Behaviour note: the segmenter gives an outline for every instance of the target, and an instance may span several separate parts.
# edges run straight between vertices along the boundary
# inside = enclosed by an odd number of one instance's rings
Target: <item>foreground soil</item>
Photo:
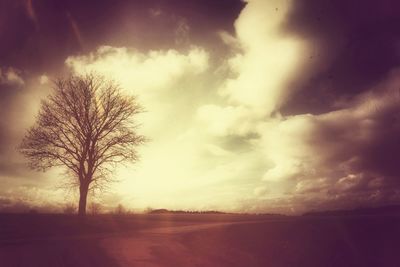
[[[177,214],[116,216],[106,215],[90,216],[83,220],[75,216],[38,214],[30,215],[2,214],[0,218],[0,266],[145,266],[250,266],[275,266],[279,267],[300,266],[308,267],[319,266],[400,266],[400,217],[396,215],[314,216],[292,217],[270,216],[190,214]]]

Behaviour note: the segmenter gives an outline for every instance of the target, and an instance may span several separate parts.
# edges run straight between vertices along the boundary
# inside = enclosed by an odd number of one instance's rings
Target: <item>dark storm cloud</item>
[[[359,97],[345,109],[316,117],[312,139],[314,153],[320,156],[319,170],[326,170],[326,179],[318,186],[318,180],[310,181],[315,185],[310,187],[311,191],[318,192],[325,189],[327,194],[333,196],[335,201],[342,201],[352,203],[358,200],[365,203],[374,202],[382,203],[393,201],[400,201],[400,170],[398,166],[398,162],[400,147],[400,97],[398,89],[400,75],[398,71],[392,73],[384,84],[380,84],[380,87]],[[310,189],[302,193],[310,193]]]
[[[190,29],[190,35],[196,43],[207,45],[218,40],[215,31],[220,30],[233,31],[232,23],[244,5],[239,1],[162,1],[158,0],[146,1],[125,1],[121,0],[111,1],[82,1],[74,0],[66,1],[46,0],[34,1],[20,1],[6,1],[1,3],[0,20],[0,63],[4,66],[10,66],[36,73],[53,71],[61,68],[66,57],[79,53],[91,51],[99,45],[126,46],[132,46],[138,49],[152,49],[169,48],[176,45],[174,32],[184,21]]]
[[[286,105],[282,111],[287,114],[310,113],[320,113],[335,109],[338,102],[350,99],[355,95],[369,89],[373,85],[384,78],[389,71],[400,64],[400,7],[400,3],[395,0],[344,1],[316,0],[306,1],[293,1],[293,7],[283,28],[285,32],[307,39],[311,44],[311,50],[307,66],[308,71],[302,72],[299,76],[309,78],[300,84],[295,81],[291,86],[296,87],[297,92]]]
[[[371,136],[371,141],[363,145],[360,152],[361,158],[360,162],[357,165],[358,168],[380,174],[388,179],[393,180],[400,189],[400,170],[398,165],[398,161],[400,149],[400,98],[396,103],[382,108],[375,116],[371,118],[371,128],[369,129]]]

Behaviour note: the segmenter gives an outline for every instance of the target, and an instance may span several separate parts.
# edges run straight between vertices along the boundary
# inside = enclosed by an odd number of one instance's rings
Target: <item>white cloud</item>
[[[49,83],[49,77],[46,75],[44,74],[39,77],[39,82],[41,85],[45,85],[45,84]]]
[[[207,52],[200,48],[194,47],[186,54],[182,54],[175,50],[161,51],[151,51],[145,54],[134,51],[131,51],[124,47],[118,48],[107,46],[101,46],[96,52],[86,56],[70,57],[66,60],[66,64],[73,70],[78,73],[82,73],[91,71],[95,71],[112,77],[121,83],[124,88],[128,90],[132,90],[138,94],[145,94],[150,91],[167,89],[181,77],[187,74],[198,74],[204,72],[208,67],[208,56]]]
[[[150,8],[148,11],[150,16],[153,18],[155,18],[160,17],[163,13],[163,11],[159,8]]]
[[[13,68],[1,69],[0,67],[0,83],[12,85],[21,86],[25,84],[24,80],[23,79],[20,74],[20,71],[17,70]]]
[[[177,25],[175,31],[175,43],[179,45],[180,44],[184,44],[188,43],[189,39],[190,27],[186,19],[182,18],[178,18],[177,21]]]
[[[269,193],[268,187],[264,186],[260,186],[262,187],[256,187],[254,190],[254,194],[258,197],[262,197],[267,194]]]
[[[217,33],[218,35],[224,43],[233,49],[240,49],[241,45],[238,39],[233,36],[229,33],[225,31],[218,31]]]
[[[359,184],[362,179],[361,175],[351,174],[349,174],[344,177],[340,178],[337,182],[335,186],[339,191],[344,191],[349,190],[353,188]]]
[[[258,0],[256,1],[249,1],[236,21],[235,26],[237,36],[237,40],[241,47],[243,52],[238,54],[230,59],[228,64],[230,65],[233,73],[233,77],[226,80],[220,90],[221,95],[228,97],[231,102],[236,104],[248,106],[261,114],[268,115],[281,105],[288,93],[286,87],[286,83],[301,62],[299,54],[305,49],[305,44],[299,40],[281,35],[279,31],[279,27],[284,20],[289,7],[289,1],[266,1]],[[236,43],[230,37],[223,33],[222,38],[228,42],[233,43],[236,47]]]
[[[317,160],[313,155],[311,140],[314,127],[314,120],[312,115],[298,115],[285,118],[276,119],[262,124],[258,131],[262,137],[260,143],[264,150],[264,157],[273,164],[273,167],[267,170],[263,177],[263,181],[285,182],[291,179],[297,179],[310,176],[315,172],[315,167]]]
[[[244,136],[254,131],[256,120],[250,110],[242,106],[228,106],[222,107],[217,105],[213,105],[204,105],[199,108],[197,112],[197,116],[201,121],[206,123],[207,130],[210,134],[218,136],[225,136],[233,134],[238,135]]]
[[[308,177],[308,179],[304,179],[299,181],[296,185],[295,189],[296,193],[304,193],[309,194],[315,192],[323,192],[328,189],[331,185],[330,181],[326,178],[322,178]]]
[[[226,61],[231,73],[230,77],[226,78],[219,90],[220,95],[229,101],[230,105],[205,105],[199,108],[198,117],[208,124],[206,128],[209,134],[222,137],[255,135],[260,137],[249,141],[253,146],[261,148],[264,165],[264,173],[259,179],[273,183],[272,187],[283,187],[277,183],[296,177],[310,171],[306,163],[307,159],[303,158],[309,149],[302,141],[307,134],[312,128],[312,116],[300,116],[283,119],[279,116],[275,118],[270,117],[271,113],[277,109],[291,93],[286,85],[288,81],[302,62],[301,52],[306,48],[306,42],[281,35],[280,26],[284,21],[289,8],[289,1],[249,1],[235,22],[236,38],[224,32],[219,33],[222,40],[237,52]]]

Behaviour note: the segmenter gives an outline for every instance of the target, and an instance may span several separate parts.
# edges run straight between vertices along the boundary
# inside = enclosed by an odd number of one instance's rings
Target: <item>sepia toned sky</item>
[[[29,170],[24,159],[15,149],[29,126],[33,124],[41,99],[51,92],[52,80],[58,77],[95,71],[117,81],[127,94],[135,94],[147,112],[137,118],[142,125],[139,131],[151,140],[139,150],[142,159],[137,164],[122,166],[116,170],[115,177],[121,181],[112,185],[109,191],[92,198],[109,208],[122,204],[133,211],[154,208],[256,212],[300,213],[307,211],[391,204],[400,202],[400,29],[400,4],[395,0],[338,1],[322,0],[201,0],[137,0],[67,1],[45,0],[2,0],[0,4],[0,173],[0,210],[9,211],[38,207],[54,210],[75,198],[76,194],[59,189],[63,179],[62,170],[51,170],[44,173]]]

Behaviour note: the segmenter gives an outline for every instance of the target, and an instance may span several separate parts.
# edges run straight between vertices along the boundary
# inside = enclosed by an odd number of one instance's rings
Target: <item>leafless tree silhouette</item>
[[[19,149],[29,160],[31,168],[44,171],[51,167],[60,166],[65,167],[72,178],[72,185],[79,187],[79,204],[78,212],[81,216],[86,214],[86,206],[88,191],[96,189],[101,189],[112,181],[112,171],[118,163],[129,161],[134,162],[138,160],[136,147],[145,141],[144,136],[137,134],[137,125],[134,120],[135,115],[143,111],[141,107],[133,96],[124,95],[121,91],[119,85],[96,74],[89,74],[84,76],[72,76],[66,79],[58,79],[54,84],[54,92],[42,101],[41,107],[35,125],[30,128],[21,143]]]

